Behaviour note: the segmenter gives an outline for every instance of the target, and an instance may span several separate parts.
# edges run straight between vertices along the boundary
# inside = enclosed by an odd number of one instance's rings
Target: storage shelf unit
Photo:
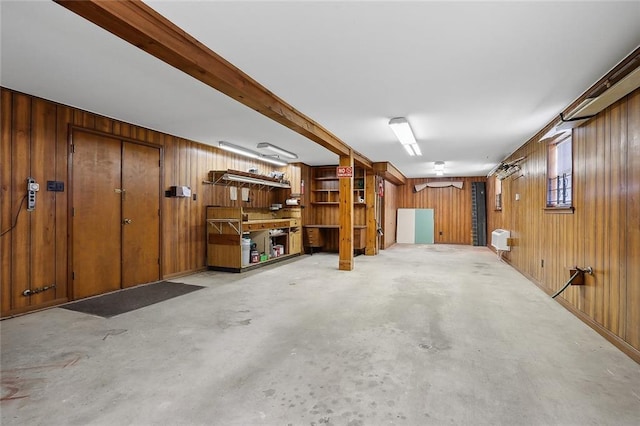
[[[265,187],[269,189],[278,188],[288,189],[291,188],[290,183],[286,182],[264,175],[255,174],[232,170],[215,170],[209,172],[209,181],[205,181],[206,184],[223,184],[228,185],[232,184],[240,186],[256,186],[261,189]]]
[[[323,203],[327,203],[338,204],[339,200],[339,179],[336,174],[336,166],[323,166],[312,168],[312,204]],[[365,204],[359,202],[360,199],[364,200],[365,196],[365,173],[363,169],[356,167],[354,170],[354,205]]]
[[[207,206],[207,266],[212,269],[234,272],[240,272],[299,255],[302,249],[302,243],[300,209],[283,209],[275,212],[265,208],[218,207],[213,206]],[[242,259],[242,237],[249,238],[255,242],[259,252],[270,256],[271,241],[276,245],[282,245],[284,250],[280,256],[270,257],[265,261],[243,264]]]
[[[304,244],[312,253],[315,248],[327,251],[338,251],[339,237],[338,233],[339,213],[339,190],[340,180],[337,176],[337,166],[318,166],[312,168],[311,181],[310,202],[313,208],[313,214],[305,224],[305,240]],[[354,167],[353,187],[354,209],[354,250],[364,250],[365,246],[366,224],[365,181],[365,170],[359,167]]]

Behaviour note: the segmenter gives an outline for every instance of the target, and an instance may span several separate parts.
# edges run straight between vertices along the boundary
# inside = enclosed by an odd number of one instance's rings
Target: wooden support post
[[[354,265],[353,258],[353,236],[354,214],[353,181],[353,177],[348,178],[340,178],[339,183],[339,270],[352,270]],[[339,165],[343,167],[351,167],[353,171],[354,162],[353,153],[349,155],[341,155],[339,159]]]
[[[376,174],[367,171],[365,181],[366,221],[366,242],[365,255],[377,255],[379,250],[378,244],[377,223],[376,219],[377,205],[377,195]]]

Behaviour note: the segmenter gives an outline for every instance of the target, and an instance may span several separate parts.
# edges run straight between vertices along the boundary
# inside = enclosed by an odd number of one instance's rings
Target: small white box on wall
[[[186,186],[171,186],[169,191],[167,195],[170,197],[191,197],[191,191],[190,187]]]
[[[501,229],[497,229],[492,232],[491,244],[496,250],[505,251],[510,251],[510,247],[508,244],[508,240],[510,237],[510,231]]]

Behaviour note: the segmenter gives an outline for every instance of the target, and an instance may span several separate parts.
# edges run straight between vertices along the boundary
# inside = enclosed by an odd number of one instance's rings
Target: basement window
[[[501,211],[502,209],[502,180],[501,180],[496,177],[495,180],[494,186],[495,190],[495,199],[494,210],[497,211]]]
[[[546,208],[553,209],[563,210],[572,209],[572,137],[570,131],[567,136],[553,143],[548,145],[547,172],[547,199]]]

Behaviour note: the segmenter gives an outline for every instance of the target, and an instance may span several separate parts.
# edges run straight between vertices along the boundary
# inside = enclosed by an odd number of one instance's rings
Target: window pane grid
[[[562,175],[556,176],[548,179],[547,206],[551,207],[560,206],[571,206],[572,202],[571,196],[572,192],[572,173],[563,173]]]

